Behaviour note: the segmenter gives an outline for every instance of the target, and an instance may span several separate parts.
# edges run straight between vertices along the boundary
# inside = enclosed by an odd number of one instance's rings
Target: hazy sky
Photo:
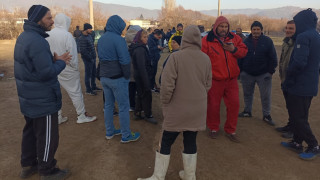
[[[232,9],[255,8],[265,9],[270,8],[274,8],[286,6],[295,6],[305,8],[311,7],[313,8],[320,9],[320,0],[221,0],[221,9]],[[141,7],[149,9],[160,9],[162,4],[163,0],[92,0],[95,1],[107,3],[118,4],[137,7]],[[198,10],[202,10],[217,9],[218,4],[218,0],[176,0],[176,3],[182,5],[186,9]]]

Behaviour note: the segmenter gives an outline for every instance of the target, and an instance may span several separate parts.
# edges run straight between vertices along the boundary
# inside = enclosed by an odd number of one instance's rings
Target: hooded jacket
[[[129,47],[134,39],[134,38],[137,33],[137,32],[141,30],[141,27],[137,25],[133,25],[131,26],[130,26],[126,33],[125,38],[126,43],[128,47],[129,49]],[[134,77],[134,70],[133,68],[132,61],[131,59],[130,72],[130,82],[135,82]]]
[[[228,20],[225,17],[221,16],[217,18],[217,19],[212,31],[210,31],[208,35],[202,38],[202,46],[201,50],[208,55],[211,61],[212,69],[212,78],[215,80],[225,80],[234,78],[238,77],[240,71],[236,60],[246,56],[248,50],[246,46],[242,41],[241,37],[237,35],[232,32],[228,32],[227,36],[223,39],[219,37],[216,33],[217,28],[220,24],[225,22],[229,24]],[[227,42],[232,42],[236,48],[234,52],[227,51],[223,49],[222,41]]]
[[[17,39],[14,51],[14,71],[21,110],[22,114],[28,117],[33,118],[41,117],[58,112],[61,108],[61,94],[60,85],[57,79],[58,74],[64,69],[66,65],[64,61],[58,60],[54,62],[53,59],[48,42],[44,39],[49,36],[38,24],[25,19],[24,28],[24,32],[20,34]]]
[[[114,79],[122,77],[129,79],[130,75],[130,56],[127,45],[125,39],[121,36],[122,32],[126,26],[126,24],[120,16],[114,15],[109,18],[106,25],[106,33],[99,39],[98,44],[98,55],[100,62],[100,76],[103,77],[113,78]]]
[[[65,69],[61,72],[60,76],[65,74],[69,72],[70,74],[74,71],[78,71],[78,61],[77,46],[75,41],[71,33],[69,32],[68,31],[71,23],[71,19],[67,16],[62,13],[60,13],[55,16],[54,23],[55,28],[48,32],[49,36],[45,39],[48,41],[53,56],[55,51],[58,55],[59,56],[65,53],[65,52],[69,52],[72,57],[72,58],[69,65],[67,65]]]
[[[299,96],[316,96],[318,92],[319,75],[320,55],[319,46],[320,48],[320,36],[316,29],[317,21],[318,19],[316,15],[311,9],[307,9],[300,12],[293,18],[296,26],[296,32],[294,36],[296,40],[290,61],[288,66],[286,79],[282,86],[283,90],[284,90],[291,94]]]
[[[161,100],[164,119],[163,124],[163,129],[167,131],[194,131],[205,130],[206,126],[207,100],[207,93],[211,87],[212,79],[211,65],[210,60],[206,54],[201,51],[201,35],[197,26],[193,25],[185,29],[183,36],[180,50],[171,54],[163,71],[160,95],[160,100]]]

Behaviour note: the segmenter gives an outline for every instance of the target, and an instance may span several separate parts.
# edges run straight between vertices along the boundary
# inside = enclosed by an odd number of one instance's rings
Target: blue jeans
[[[95,60],[91,60],[83,59],[84,64],[85,68],[85,80],[86,92],[90,92],[94,89],[96,88],[95,77],[96,79],[96,62]]]
[[[117,101],[119,112],[120,125],[121,133],[123,138],[126,138],[131,134],[130,127],[129,106],[130,108],[129,101],[128,88],[129,80],[125,79],[124,77],[116,79],[112,79],[104,77],[101,77],[101,83],[103,87],[105,97],[104,112],[104,117],[105,121],[106,131],[109,134],[113,133],[115,129],[113,121],[113,112],[115,101]]]

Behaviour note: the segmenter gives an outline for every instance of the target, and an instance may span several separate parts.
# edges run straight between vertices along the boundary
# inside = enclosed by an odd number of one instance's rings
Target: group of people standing
[[[183,30],[183,25],[178,23],[177,30],[169,39],[169,48],[172,53],[165,61],[160,81],[160,97],[163,113],[163,130],[160,149],[156,153],[154,172],[147,180],[165,179],[170,159],[171,146],[182,131],[184,148],[182,155],[184,170],[179,172],[180,178],[187,180],[196,179],[197,149],[196,139],[198,131],[205,130],[208,126],[210,138],[217,138],[219,134],[220,120],[220,106],[222,97],[227,107],[227,118],[224,128],[225,134],[232,142],[240,142],[236,129],[238,117],[251,117],[254,88],[257,82],[260,91],[262,106],[262,120],[271,125],[275,125],[271,115],[271,94],[272,76],[277,66],[277,57],[272,40],[263,34],[263,25],[257,21],[252,23],[250,36],[244,40],[239,36],[231,32],[228,19],[219,15],[210,33],[202,39],[198,26],[190,25]],[[93,95],[101,89],[95,85],[96,65],[96,53],[91,35],[92,25],[86,24],[78,40],[79,46],[68,31],[70,24],[70,18],[63,14],[57,14],[55,18],[55,28],[50,31],[54,23],[49,9],[41,5],[33,5],[28,12],[28,17],[24,25],[24,32],[18,37],[14,51],[16,81],[21,111],[27,121],[23,131],[21,163],[22,169],[20,176],[25,179],[38,171],[42,180],[53,179],[65,179],[70,175],[70,171],[57,168],[54,156],[59,143],[58,124],[61,107],[61,96],[60,85],[66,89],[73,102],[78,115],[77,123],[92,122],[97,118],[87,114],[84,106],[79,77],[77,52],[79,48],[85,67],[86,94]],[[130,26],[125,39],[121,36],[126,29],[126,24],[121,17],[114,15],[107,20],[104,35],[98,40],[97,49],[99,61],[97,76],[100,80],[104,94],[104,118],[106,129],[106,139],[110,140],[116,135],[121,135],[121,143],[137,141],[140,137],[140,132],[131,132],[129,110],[133,107],[135,117],[155,124],[159,122],[152,116],[152,90],[156,88],[155,76],[162,46],[158,44],[164,33],[157,29],[148,35],[147,31],[135,26]],[[289,124],[276,130],[293,134],[291,141],[280,143],[285,147],[299,153],[300,158],[310,160],[320,154],[318,143],[312,132],[308,123],[308,113],[312,98],[317,95],[319,78],[320,52],[315,48],[320,47],[320,36],[315,29],[318,18],[310,8],[298,13],[293,20],[288,22],[280,62],[280,70],[281,84],[289,115]],[[245,107],[243,112],[239,113],[239,89],[237,79],[239,75],[244,94]],[[116,101],[119,111],[120,128],[116,128],[112,120]],[[309,147],[304,151],[302,144],[304,140]]]

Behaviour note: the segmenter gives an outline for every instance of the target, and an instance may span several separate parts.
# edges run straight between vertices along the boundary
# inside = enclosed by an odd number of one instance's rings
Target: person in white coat
[[[89,116],[86,112],[81,88],[80,79],[80,73],[78,69],[78,61],[77,46],[75,41],[72,35],[68,30],[71,23],[71,19],[63,13],[59,13],[55,16],[54,25],[56,27],[49,32],[48,31],[49,37],[45,39],[47,40],[50,46],[50,49],[53,55],[60,55],[66,52],[70,52],[70,55],[72,55],[72,59],[69,65],[67,65],[65,69],[58,75],[58,80],[62,87],[66,90],[72,101],[78,115],[77,123],[84,123],[91,122],[96,120],[96,116]],[[67,121],[67,117],[62,117],[60,109],[59,114],[59,124],[63,123],[63,122]]]

